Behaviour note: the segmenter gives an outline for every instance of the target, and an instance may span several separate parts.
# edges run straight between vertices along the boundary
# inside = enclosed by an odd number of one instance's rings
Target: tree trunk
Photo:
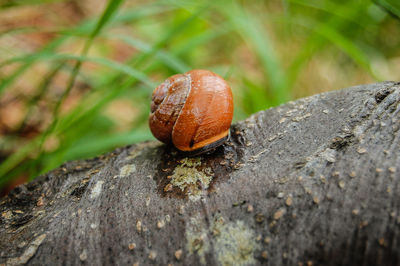
[[[230,140],[213,153],[194,158],[185,158],[173,149],[157,142],[147,142],[121,148],[93,159],[69,162],[26,185],[19,186],[0,201],[0,264],[15,265],[27,263],[31,265],[131,265],[137,263],[141,265],[260,265],[400,265],[400,88],[399,83],[385,82],[316,95],[260,112],[232,126]]]

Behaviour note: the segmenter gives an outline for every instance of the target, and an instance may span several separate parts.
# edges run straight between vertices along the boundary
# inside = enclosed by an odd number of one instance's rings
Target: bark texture
[[[194,158],[185,158],[173,149],[157,142],[148,142],[121,148],[93,159],[69,162],[28,184],[18,187],[0,201],[0,264],[15,265],[27,263],[33,265],[162,265],[310,265],[400,265],[400,84],[392,82],[359,86],[309,97],[258,113],[232,126],[230,141],[213,153]]]

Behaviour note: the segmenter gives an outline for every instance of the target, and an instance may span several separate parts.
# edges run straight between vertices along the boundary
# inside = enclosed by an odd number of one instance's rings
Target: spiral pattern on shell
[[[151,131],[156,138],[165,143],[171,143],[177,148],[182,151],[208,150],[207,147],[213,148],[227,137],[233,116],[233,99],[231,89],[225,80],[213,72],[206,70],[193,70],[183,74],[179,74],[172,76],[165,81],[154,90],[152,95],[151,112],[149,119],[149,124]]]

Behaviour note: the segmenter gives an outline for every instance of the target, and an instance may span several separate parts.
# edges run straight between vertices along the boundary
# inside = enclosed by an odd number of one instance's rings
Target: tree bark
[[[230,140],[213,153],[187,159],[172,148],[156,142],[146,142],[121,148],[93,159],[69,162],[27,184],[18,187],[0,201],[0,264],[15,265],[27,263],[31,265],[131,265],[137,263],[141,265],[260,265],[400,265],[400,88],[399,83],[385,82],[376,84],[359,86],[313,96],[260,112],[232,126]]]

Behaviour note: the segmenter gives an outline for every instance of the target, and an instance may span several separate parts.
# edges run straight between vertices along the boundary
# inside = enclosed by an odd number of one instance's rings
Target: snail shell
[[[231,89],[225,80],[213,72],[206,70],[193,70],[183,74],[179,74],[172,76],[165,81],[154,90],[152,95],[151,112],[149,119],[149,125],[152,133],[159,140],[165,143],[172,143],[178,150],[190,152],[197,151],[200,153],[211,149],[223,143],[227,138],[233,115],[233,99]]]

